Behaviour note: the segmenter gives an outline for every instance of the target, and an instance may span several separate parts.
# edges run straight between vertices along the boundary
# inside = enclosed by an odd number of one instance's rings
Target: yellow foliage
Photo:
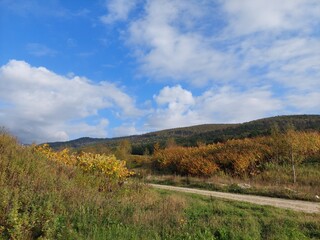
[[[87,172],[93,172],[97,171],[112,179],[120,179],[118,180],[124,179],[128,177],[134,173],[126,168],[126,162],[124,161],[117,160],[115,156],[113,155],[94,154],[88,153],[83,153],[78,156],[77,157],[77,165],[82,169]]]
[[[81,154],[70,153],[69,149],[64,149],[60,151],[54,151],[50,148],[48,144],[45,144],[40,146],[35,147],[36,151],[44,155],[49,159],[66,165],[79,167],[81,169],[85,172],[96,173],[100,173],[106,176],[109,180],[123,181],[128,177],[134,174],[133,172],[128,170],[126,166],[126,162],[124,161],[117,160],[114,155],[96,154],[82,152]]]
[[[239,174],[246,173],[255,174],[257,164],[262,161],[265,160],[270,153],[270,150],[268,146],[260,143],[263,139],[261,138],[256,138],[254,139],[244,139],[230,140],[223,144],[218,144],[218,148],[212,153],[212,157],[214,160],[216,162],[224,168],[228,168],[234,173]]]
[[[167,148],[163,150],[158,150],[155,155],[160,169],[165,169],[178,174],[197,176],[210,176],[218,170],[218,165],[205,156],[207,154],[203,150],[206,148],[189,148],[179,147],[175,147]]]
[[[255,174],[257,171],[257,165],[268,156],[270,150],[268,146],[260,143],[261,139],[256,138],[255,139],[230,140],[225,143],[220,143],[208,145],[201,145],[198,147],[173,147],[157,151],[154,157],[157,161],[160,169],[183,175],[202,176],[210,176],[220,169],[227,171],[229,171],[234,174],[244,174],[242,173]]]
[[[306,132],[288,131],[287,133],[279,134],[275,137],[271,136],[240,139],[233,139],[226,142],[207,145],[201,144],[197,147],[181,147],[175,146],[161,150],[156,145],[153,159],[158,169],[184,175],[203,176],[209,176],[219,170],[223,170],[232,174],[241,175],[246,174],[253,175],[258,174],[264,164],[277,158],[286,161],[292,154],[298,163],[314,156],[320,156],[320,132]]]

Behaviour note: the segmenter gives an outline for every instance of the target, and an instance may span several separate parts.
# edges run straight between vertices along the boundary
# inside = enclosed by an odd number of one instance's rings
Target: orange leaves
[[[170,172],[184,175],[201,176],[209,176],[219,169],[218,168],[217,164],[216,164],[205,157],[205,152],[202,152],[203,148],[193,148],[175,147],[171,147],[163,150],[158,150],[155,155],[155,158],[158,162],[158,166],[160,169],[170,171]]]
[[[241,174],[245,173],[254,174],[258,170],[257,167],[259,163],[266,159],[269,154],[270,150],[268,146],[260,143],[261,138],[256,138],[254,139],[230,140],[223,144],[219,144],[218,149],[212,153],[212,157],[218,164],[223,170],[229,171],[235,174]]]
[[[262,137],[230,140],[224,143],[220,143],[208,145],[201,144],[199,147],[190,147],[188,148],[175,146],[161,150],[156,145],[154,157],[154,161],[158,169],[169,172],[183,175],[204,176],[210,176],[218,170],[222,170],[229,173],[237,175],[256,175],[260,170],[260,166],[268,162],[272,159],[277,159],[277,163],[283,162],[290,158],[289,156],[294,155],[295,161],[300,161],[316,156],[320,156],[320,132],[299,132],[291,130],[284,133],[280,133],[276,135],[266,137]]]
[[[231,140],[224,143],[219,143],[205,146],[184,148],[185,147],[173,147],[162,150],[158,150],[154,156],[154,158],[158,163],[158,169],[184,175],[201,176],[207,177],[212,175],[220,169],[235,174],[255,174],[257,171],[257,167],[262,160],[268,155],[270,151],[268,146],[260,143],[257,139],[244,139],[240,140]]]
[[[43,144],[45,145],[35,147],[35,150],[40,153],[45,155],[49,159],[66,165],[79,167],[81,169],[85,172],[96,173],[100,173],[107,177],[109,180],[122,181],[131,175],[134,173],[130,171],[126,168],[126,162],[124,161],[117,160],[115,156],[113,155],[96,154],[86,153],[77,154],[71,153],[68,149],[64,149],[58,152],[53,151],[47,144]]]

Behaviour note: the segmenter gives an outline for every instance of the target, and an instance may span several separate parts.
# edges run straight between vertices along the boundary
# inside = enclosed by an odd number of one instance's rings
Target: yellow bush
[[[184,175],[199,176],[210,176],[219,169],[218,168],[217,164],[207,157],[207,153],[206,148],[202,147],[198,148],[194,148],[190,147],[190,148],[176,146],[174,147],[167,148],[163,150],[159,150],[155,153],[154,158],[157,162],[158,168],[169,171],[175,173]]]
[[[122,181],[133,174],[133,172],[128,170],[126,166],[126,162],[124,161],[117,160],[114,155],[96,154],[82,152],[81,154],[70,153],[69,149],[64,149],[60,151],[54,151],[50,148],[48,144],[45,144],[40,146],[36,146],[35,149],[38,153],[45,155],[49,159],[66,165],[79,167],[81,169],[85,172],[96,173],[100,173],[105,175],[109,180]]]
[[[122,180],[128,177],[134,173],[130,171],[126,168],[126,162],[124,161],[117,160],[115,156],[113,155],[96,154],[86,153],[81,153],[77,158],[77,165],[83,170],[87,172],[95,172],[97,171],[104,174],[106,176],[111,179]]]

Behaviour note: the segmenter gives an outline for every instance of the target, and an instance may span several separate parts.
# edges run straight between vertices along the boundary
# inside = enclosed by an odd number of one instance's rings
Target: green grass
[[[299,213],[274,208],[221,200],[189,194],[176,193],[160,190],[151,189],[140,183],[132,180],[122,187],[114,187],[112,192],[103,190],[103,186],[106,182],[101,176],[85,174],[78,169],[57,164],[33,152],[31,148],[19,146],[15,139],[4,133],[0,133],[0,239],[157,239],[320,239],[320,215]]]
[[[186,212],[189,228],[194,229],[199,229],[198,231],[204,232],[208,231],[215,237],[211,239],[312,239],[316,239],[320,237],[319,226],[319,219],[314,222],[315,216],[300,214],[271,207],[258,206],[250,204],[238,202],[224,201],[216,199],[197,196],[193,196],[191,205]],[[313,232],[307,227],[311,225],[316,226]]]

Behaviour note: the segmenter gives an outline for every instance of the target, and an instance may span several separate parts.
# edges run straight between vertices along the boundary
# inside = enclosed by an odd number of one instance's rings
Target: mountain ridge
[[[55,149],[58,149],[66,147],[73,148],[80,148],[84,146],[98,144],[103,144],[114,148],[121,140],[129,140],[133,146],[133,150],[140,153],[146,148],[152,150],[154,143],[159,142],[162,146],[170,138],[174,139],[178,145],[187,146],[195,146],[200,142],[206,144],[225,141],[229,139],[238,138],[252,137],[270,134],[271,127],[275,124],[279,125],[280,130],[284,130],[289,125],[293,125],[296,130],[311,131],[320,131],[320,115],[312,114],[305,114],[301,115],[284,115],[258,119],[242,123],[226,124],[204,124],[185,127],[181,127],[168,129],[137,135],[126,136],[113,138],[95,138],[85,137],[63,142],[52,142],[48,144]]]

